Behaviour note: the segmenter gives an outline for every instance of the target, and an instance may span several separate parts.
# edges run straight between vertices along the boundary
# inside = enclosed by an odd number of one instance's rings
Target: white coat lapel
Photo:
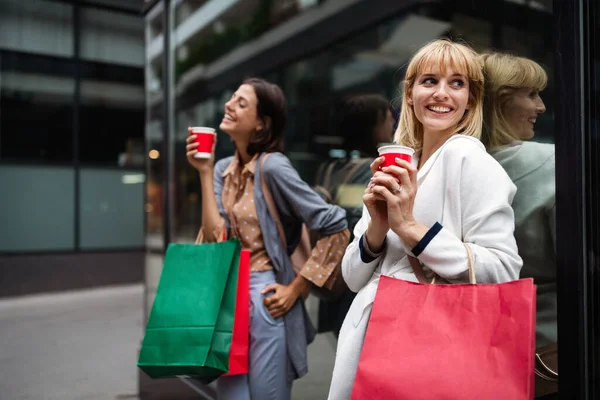
[[[419,186],[426,177],[441,154],[443,150],[449,142],[456,140],[464,140],[464,139],[477,141],[482,148],[483,146],[479,140],[475,138],[468,136],[460,134],[456,134],[451,137],[438,149],[434,153],[426,162],[421,168],[418,172],[417,181]],[[413,158],[413,165],[417,166],[420,154]]]

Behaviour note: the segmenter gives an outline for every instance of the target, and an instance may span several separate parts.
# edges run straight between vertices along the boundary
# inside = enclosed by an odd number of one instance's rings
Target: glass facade
[[[2,222],[0,226],[0,253],[55,252],[71,252],[85,250],[141,249],[144,245],[144,190],[145,186],[144,119],[144,21],[137,15],[44,0],[20,1],[8,0],[0,2],[0,184],[9,195],[2,198]]]
[[[321,162],[336,152],[336,146],[343,141],[335,127],[336,113],[344,96],[357,93],[378,93],[388,98],[393,105],[398,105],[400,80],[404,72],[403,67],[415,50],[428,41],[444,36],[464,41],[479,51],[494,50],[510,51],[535,60],[544,66],[550,77],[550,84],[543,94],[547,112],[541,115],[536,125],[536,141],[553,142],[553,101],[552,15],[549,9],[534,9],[527,6],[506,2],[500,4],[503,15],[527,15],[519,19],[499,19],[488,11],[488,6],[468,1],[454,1],[441,4],[413,6],[377,24],[340,41],[328,44],[320,51],[288,64],[279,65],[254,73],[278,83],[284,90],[288,101],[289,117],[286,129],[286,153],[305,181],[311,183]],[[218,126],[223,114],[223,104],[247,75],[240,75],[237,82],[226,89],[214,92],[197,90],[190,82],[194,73],[190,72],[174,79],[173,86],[178,95],[173,101],[174,108],[172,137],[174,141],[175,199],[173,225],[174,233],[186,241],[195,237],[200,221],[199,181],[195,172],[186,161],[184,147],[188,126]],[[234,148],[225,134],[218,133],[217,159],[231,154]],[[153,102],[150,113],[162,109],[160,103]],[[173,31],[173,39],[176,43],[177,25]],[[156,64],[153,60],[148,69]]]
[[[165,229],[163,216],[164,212],[163,202],[165,197],[163,190],[166,148],[164,144],[164,134],[163,121],[164,110],[159,106],[153,106],[163,98],[163,62],[164,56],[163,52],[164,46],[163,40],[164,36],[164,6],[161,1],[146,17],[146,24],[145,33],[146,43],[152,45],[152,51],[147,47],[146,56],[145,74],[147,83],[145,88],[146,92],[145,152],[148,156],[147,165],[146,203],[145,207],[146,217],[146,244],[148,249],[162,249],[164,245],[164,239],[162,233]]]
[[[501,51],[528,58],[540,64],[548,74],[548,86],[540,94],[546,110],[536,118],[533,142],[556,145],[556,207],[557,241],[565,240],[555,248],[557,264],[547,267],[558,272],[558,280],[553,278],[554,290],[559,292],[558,322],[569,320],[558,328],[560,340],[569,355],[563,357],[566,371],[579,362],[577,371],[584,372],[596,383],[585,382],[573,372],[565,372],[564,398],[593,398],[599,378],[597,365],[587,358],[587,349],[598,361],[598,318],[591,313],[600,306],[597,270],[600,244],[598,137],[598,59],[597,4],[590,0],[577,0],[572,7],[547,0],[497,0],[486,2],[463,0],[432,2],[407,2],[403,8],[379,0],[395,10],[372,18],[379,10],[369,10],[362,16],[369,23],[344,25],[352,10],[367,10],[365,1],[351,2],[330,15],[328,24],[337,25],[344,34],[324,30],[316,16],[314,25],[308,22],[320,7],[323,14],[336,2],[319,1],[275,24],[257,39],[253,38],[212,59],[194,59],[191,55],[207,36],[223,31],[236,19],[236,4],[223,14],[208,14],[210,1],[162,1],[148,12],[146,18],[147,59],[146,64],[146,135],[149,159],[147,190],[147,242],[160,252],[166,248],[165,236],[174,242],[189,242],[194,239],[201,224],[201,203],[198,174],[186,161],[185,142],[188,126],[217,126],[223,115],[223,106],[245,77],[256,75],[266,78],[282,86],[288,100],[289,115],[286,130],[286,153],[304,180],[312,184],[319,164],[333,157],[339,157],[344,139],[336,126],[342,99],[350,94],[375,93],[386,96],[398,114],[401,80],[411,55],[426,42],[443,37],[465,42],[479,52]],[[218,131],[216,159],[230,155],[235,149],[226,134]],[[186,21],[203,16],[205,25],[196,32],[185,31]],[[584,397],[570,397],[582,384],[588,392]],[[169,8],[170,25],[165,33],[165,3]],[[567,282],[575,282],[580,293],[568,292]],[[307,49],[287,54],[291,43]],[[576,256],[569,249],[584,245]],[[575,178],[567,178],[567,172],[581,173]],[[163,77],[165,65],[169,65],[170,73]],[[166,33],[169,48],[163,48]],[[569,222],[568,215],[581,223]],[[557,37],[557,30],[568,36]],[[321,37],[315,32],[330,32]],[[580,124],[568,122],[580,118]]]
[[[0,146],[0,161],[11,160],[17,161],[69,163],[74,160],[72,127],[74,115],[75,80],[73,76],[76,64],[69,59],[49,58],[45,56],[3,51],[0,54],[0,111],[2,115],[0,122],[0,130],[2,134]],[[44,69],[36,71],[36,66],[44,66]],[[31,118],[32,115],[40,115],[40,118]]]

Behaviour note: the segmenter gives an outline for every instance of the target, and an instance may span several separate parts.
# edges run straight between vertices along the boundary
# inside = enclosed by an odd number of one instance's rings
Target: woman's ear
[[[256,127],[256,131],[259,132],[263,130],[269,129],[271,126],[271,121],[272,121],[270,117],[265,117],[261,120],[260,118]]]

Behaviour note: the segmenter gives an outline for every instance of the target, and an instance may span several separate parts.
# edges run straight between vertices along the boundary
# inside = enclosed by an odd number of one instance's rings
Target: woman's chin
[[[521,140],[530,140],[534,138],[535,134],[536,133],[532,130],[530,131],[521,133],[519,136]]]
[[[229,124],[225,122],[221,122],[220,126],[219,124],[219,129],[223,132],[228,134],[229,136],[231,131]]]

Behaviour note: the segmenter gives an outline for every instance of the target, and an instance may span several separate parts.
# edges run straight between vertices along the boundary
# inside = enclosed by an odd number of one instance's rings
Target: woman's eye
[[[435,84],[436,82],[434,78],[426,78],[421,82],[424,84]]]
[[[537,91],[531,91],[530,95],[530,99],[531,97],[532,99],[537,97],[539,94],[539,92]]]
[[[465,84],[463,80],[459,79],[458,79],[451,82],[452,86],[459,88],[462,88]]]

